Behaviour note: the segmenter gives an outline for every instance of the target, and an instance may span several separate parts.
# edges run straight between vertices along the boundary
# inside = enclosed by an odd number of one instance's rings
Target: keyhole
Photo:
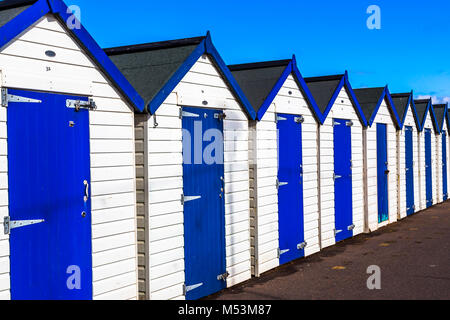
[[[81,215],[83,218],[87,216],[85,215],[87,215],[85,211],[84,210],[81,214]]]

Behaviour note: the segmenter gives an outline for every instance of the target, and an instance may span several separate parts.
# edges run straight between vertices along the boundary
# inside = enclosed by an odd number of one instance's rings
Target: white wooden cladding
[[[71,37],[60,23],[50,16],[46,16],[0,51],[0,67],[3,87],[92,96],[98,109],[90,112],[90,133],[92,197],[92,229],[93,299],[137,299],[136,205],[135,182],[133,111],[102,73]],[[6,109],[2,107],[0,111],[0,205],[1,217],[8,215]],[[8,237],[0,234],[0,299],[10,299],[9,256],[9,244]],[[57,55],[53,58],[46,57],[45,51],[49,49],[55,51]]]
[[[224,121],[225,195],[226,267],[230,275],[227,281],[227,286],[231,286],[251,278],[249,195],[248,120],[246,115],[209,57],[203,56],[195,64],[156,112],[157,128],[153,127],[154,115],[148,120],[148,127],[149,221],[149,249],[150,299],[184,299],[182,287],[185,281],[184,266],[184,244],[183,207],[179,199],[183,191],[182,142],[181,130],[183,121],[179,118],[179,108],[183,105],[203,107],[202,101],[208,101],[208,108],[223,109],[227,117]]]
[[[254,253],[254,268],[256,276],[279,265],[278,250],[278,194],[276,186],[276,181],[278,173],[278,152],[277,129],[275,118],[277,113],[302,115],[304,119],[302,126],[303,177],[304,211],[304,224],[305,240],[308,244],[305,250],[305,257],[319,251],[319,234],[318,180],[317,123],[311,112],[303,95],[292,75],[289,75],[273,102],[261,120],[257,123],[251,134],[251,166],[255,172],[252,183],[254,187],[253,192],[252,211],[256,222],[251,237],[258,237],[252,241]]]
[[[397,221],[398,212],[397,179],[397,131],[386,102],[386,99],[384,99],[376,115],[373,123],[371,127],[367,128],[367,174],[367,196],[368,226],[371,231],[375,231],[380,226],[388,224]],[[377,123],[386,124],[387,130],[387,149],[388,169],[390,172],[388,178],[388,221],[378,224],[378,196],[377,175],[378,171],[377,166]]]
[[[321,213],[320,217],[321,237],[322,248],[334,245],[335,241],[334,228],[335,230],[335,219],[334,184],[333,176],[334,170],[333,126],[333,118],[346,119],[350,120],[354,123],[351,128],[352,162],[352,183],[353,223],[355,227],[353,230],[353,235],[358,235],[364,231],[364,205],[363,180],[363,139],[362,126],[351,101],[346,91],[345,87],[343,87],[330,112],[325,122],[320,128],[320,189]]]
[[[414,192],[415,212],[420,211],[420,187],[419,164],[420,145],[419,144],[419,135],[411,106],[409,106],[406,117],[405,117],[403,129],[397,133],[398,135],[398,144],[397,148],[398,152],[398,174],[399,178],[398,195],[399,200],[398,207],[398,218],[401,219],[405,218],[407,214],[406,199],[406,154],[405,127],[407,126],[412,127],[413,153],[413,174]]]

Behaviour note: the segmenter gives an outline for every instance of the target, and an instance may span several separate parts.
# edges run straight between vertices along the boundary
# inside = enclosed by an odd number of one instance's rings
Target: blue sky
[[[389,85],[391,92],[407,92],[413,89],[416,95],[429,95],[442,98],[450,96],[450,25],[448,19],[450,12],[450,1],[446,0],[348,0],[342,1],[322,0],[227,0],[223,1],[141,0],[65,0],[67,5],[75,4],[81,8],[81,21],[102,47],[141,43],[204,35],[207,30],[211,31],[214,43],[226,62],[230,64],[290,58],[292,54],[296,54],[300,69],[304,76],[311,76],[340,73],[348,70],[353,88]],[[365,24],[369,15],[365,12],[370,5],[378,5],[381,10],[381,30],[369,30]]]

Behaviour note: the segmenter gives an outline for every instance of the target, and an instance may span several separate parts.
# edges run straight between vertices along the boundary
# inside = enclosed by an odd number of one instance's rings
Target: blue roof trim
[[[342,78],[329,102],[327,107],[325,111],[322,116],[322,124],[324,123],[342,88],[345,87],[348,94],[362,125],[367,128],[367,121],[356,97],[354,93],[351,85],[348,78],[348,73],[346,70]]]
[[[292,72],[292,60],[287,66],[271,91],[263,103],[258,111],[257,115],[256,120],[260,121],[272,103],[278,93],[282,87],[284,83],[288,77]]]
[[[140,111],[144,110],[144,101],[131,85],[107,56],[87,31],[80,23],[81,28],[72,30],[67,29],[70,33],[74,35],[80,43],[87,51],[91,57],[98,63],[102,70],[116,86],[134,108]],[[0,28],[1,37],[0,40],[0,48],[3,47],[48,13],[52,13],[64,24],[71,15],[67,13],[68,8],[62,0],[38,0],[37,2]]]
[[[387,86],[386,85],[381,95],[377,105],[368,122],[368,125],[371,127],[375,119],[381,105],[384,99],[386,98],[388,102],[387,105],[389,110],[398,129],[401,129],[402,125],[402,123],[393,103],[391,95]]]
[[[402,125],[401,129],[403,129],[405,121],[407,116],[408,110],[411,106],[413,114],[413,115],[416,125],[417,130],[421,133],[422,129],[417,112],[414,102],[413,95],[413,91],[411,91],[408,102],[407,109],[404,114],[403,117],[402,121]]]
[[[448,116],[448,103],[445,104],[444,112],[444,116],[441,124],[439,124],[439,133],[442,133],[444,125],[444,122],[447,121],[447,130],[448,132],[449,124],[449,120],[447,114]]]
[[[203,40],[185,61],[182,65],[166,83],[162,88],[150,102],[147,107],[150,114],[154,114],[178,84],[189,71],[197,61],[205,52],[205,40]]]
[[[447,106],[446,117],[445,115],[447,122],[447,132],[449,136],[450,134],[450,116],[449,112],[450,113],[448,109],[448,104],[447,102]]]
[[[18,15],[13,19],[0,28],[0,48],[2,48],[24,31],[30,26],[36,22],[45,15],[50,12],[50,8],[46,0],[39,0],[34,4],[30,7]]]
[[[149,113],[153,115],[170,94],[203,54],[209,54],[213,59],[215,64],[236,96],[251,119],[255,121],[256,114],[253,108],[240,88],[223,60],[212,43],[210,33],[208,32],[206,37],[197,47],[174,74],[170,79],[149,103],[148,108]]]
[[[296,59],[295,54],[292,59],[292,71],[303,92],[303,93],[306,97],[308,103],[311,108],[316,119],[319,123],[323,124],[324,120],[322,119],[322,115],[318,106],[309,89],[309,88],[306,83],[298,68]]]
[[[240,102],[247,113],[251,120],[256,120],[256,113],[254,109],[251,105],[247,98],[244,94],[242,90],[232,75],[229,69],[225,63],[215,47],[212,42],[210,32],[208,32],[205,40],[206,44],[205,49],[206,53],[213,57],[217,67],[224,77],[226,81]]]
[[[432,117],[432,122],[434,129],[436,133],[440,133],[439,126],[437,122],[437,119],[435,114],[434,109],[432,106],[432,100],[430,99],[427,106],[423,120],[421,126],[421,131],[423,131],[426,120],[430,110]]]

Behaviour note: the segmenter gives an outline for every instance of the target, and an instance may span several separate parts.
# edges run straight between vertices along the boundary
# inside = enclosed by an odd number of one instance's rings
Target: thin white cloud
[[[450,97],[441,97],[426,95],[420,95],[419,94],[418,99],[429,99],[431,96],[432,100],[432,103],[435,104],[441,104],[450,103]]]

